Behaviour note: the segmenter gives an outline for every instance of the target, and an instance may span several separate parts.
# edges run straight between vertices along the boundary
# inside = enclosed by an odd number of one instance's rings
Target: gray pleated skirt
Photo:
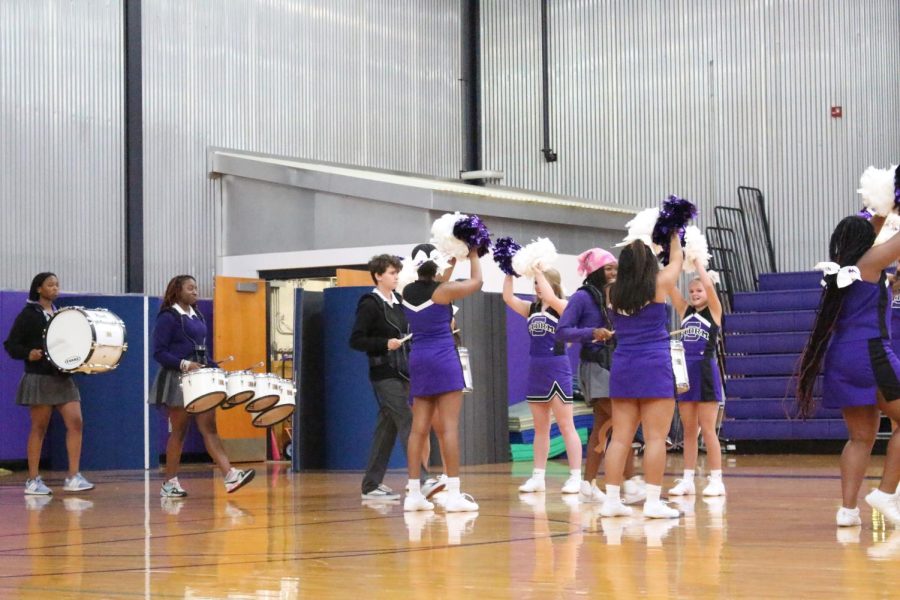
[[[25,373],[19,383],[16,396],[16,404],[23,406],[58,406],[70,402],[80,402],[80,393],[71,376],[63,376],[29,373]]]
[[[160,368],[149,391],[148,404],[159,406],[166,406],[174,408],[184,408],[184,400],[181,385],[181,372],[176,370]]]
[[[579,366],[579,380],[583,396],[588,406],[593,406],[595,400],[602,398],[609,398],[610,371],[602,367],[598,364],[594,362],[582,361]]]

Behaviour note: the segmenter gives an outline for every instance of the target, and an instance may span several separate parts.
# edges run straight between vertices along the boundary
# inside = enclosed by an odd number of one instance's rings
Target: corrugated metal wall
[[[482,3],[484,167],[505,171],[504,185],[568,194],[604,203],[651,207],[671,192],[696,200],[706,215],[702,222],[710,225],[715,204],[736,205],[737,185],[757,186],[766,193],[780,270],[807,269],[826,254],[828,236],[836,220],[859,209],[856,189],[859,175],[868,164],[883,166],[900,161],[900,3],[895,0],[793,2],[786,0],[697,0],[611,1],[555,0],[549,1],[551,145],[560,154],[557,164],[542,161],[540,18],[540,0],[493,0]],[[831,105],[843,106],[844,118],[831,119]]]
[[[123,3],[98,0],[71,1],[51,0],[5,0],[0,3],[0,215],[0,288],[26,289],[35,273],[51,269],[59,275],[63,289],[115,293],[123,288],[124,269],[123,82]]]
[[[203,284],[210,284],[215,262],[214,231],[215,183],[207,179],[207,147],[215,146],[443,176],[455,176],[462,165],[459,2],[440,0],[270,0],[262,3],[257,0],[144,0],[143,17],[146,291],[159,292],[169,277],[179,272],[194,272]]]

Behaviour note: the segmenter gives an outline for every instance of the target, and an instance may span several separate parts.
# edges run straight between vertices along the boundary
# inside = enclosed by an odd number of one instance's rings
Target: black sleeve
[[[380,307],[370,296],[364,296],[360,301],[357,307],[356,318],[349,342],[351,348],[360,351],[375,354],[387,351],[388,338],[383,336],[375,336],[371,335],[372,330],[382,315],[379,311]]]
[[[17,317],[4,344],[5,349],[11,358],[18,360],[27,360],[30,352],[33,348],[28,348],[26,343],[28,332],[28,316],[23,310]]]

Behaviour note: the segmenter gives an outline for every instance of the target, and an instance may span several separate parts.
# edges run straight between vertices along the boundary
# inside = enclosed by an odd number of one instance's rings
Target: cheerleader
[[[580,499],[585,502],[601,503],[606,498],[595,482],[600,467],[601,453],[594,451],[601,444],[606,445],[606,439],[601,440],[600,435],[611,418],[611,406],[609,398],[609,377],[615,340],[607,309],[607,293],[609,286],[616,280],[618,264],[614,256],[609,252],[600,248],[592,248],[578,255],[578,273],[585,278],[582,287],[571,296],[559,322],[556,333],[556,340],[581,344],[579,370],[579,382],[586,404],[592,408],[594,420],[592,429],[588,442],[583,479],[580,484]],[[643,481],[634,474],[634,455],[630,452],[626,464],[624,490],[626,498],[631,501],[641,501],[643,492]]]
[[[564,494],[576,494],[580,491],[582,446],[573,421],[572,371],[564,343],[556,339],[556,330],[560,316],[566,307],[561,286],[560,274],[555,269],[549,269],[544,272],[535,268],[535,285],[536,301],[531,304],[513,295],[513,275],[507,275],[504,282],[503,299],[512,310],[526,319],[531,342],[526,397],[534,422],[535,436],[533,445],[534,453],[534,466],[532,476],[518,488],[522,492],[545,492],[545,474],[550,442],[550,422],[551,412],[557,423],[565,443],[570,475],[560,491]]]
[[[468,256],[471,267],[470,279],[461,281],[447,282],[453,267],[438,278],[437,250],[432,244],[421,244],[413,249],[411,260],[421,263],[417,270],[418,280],[404,287],[402,303],[412,335],[409,359],[410,391],[413,398],[413,422],[408,444],[407,458],[409,478],[404,506],[405,511],[432,510],[435,506],[423,496],[420,484],[420,475],[422,451],[430,430],[433,417],[436,411],[442,424],[438,433],[445,463],[447,497],[443,506],[447,512],[478,511],[478,505],[471,496],[460,492],[458,423],[465,384],[462,368],[450,325],[453,317],[451,302],[472,295],[482,288],[481,266],[476,248],[471,249]]]
[[[673,305],[681,318],[681,326],[690,386],[688,392],[678,395],[677,400],[684,433],[684,476],[669,492],[670,496],[695,495],[694,475],[698,456],[698,435],[701,431],[707,451],[707,460],[710,471],[709,482],[702,492],[704,496],[721,496],[726,493],[722,479],[722,461],[720,445],[716,430],[719,405],[722,400],[722,384],[716,356],[718,338],[722,314],[722,307],[713,282],[700,261],[694,261],[699,275],[691,281],[688,288],[689,298],[687,302],[677,291],[672,294]]]
[[[849,439],[841,455],[842,505],[835,515],[838,527],[862,525],[856,499],[866,473],[880,420],[879,410],[895,421],[900,418],[900,362],[891,347],[890,313],[891,291],[887,286],[885,269],[900,256],[900,235],[895,235],[883,244],[872,246],[883,223],[882,217],[874,217],[871,222],[857,216],[843,218],[832,233],[829,246],[830,263],[816,265],[825,271],[825,287],[811,335],[801,358],[798,379],[797,397],[801,415],[808,418],[816,411],[813,388],[820,371],[824,374],[823,405],[828,408],[840,408],[849,432]],[[880,485],[865,497],[868,504],[896,526],[900,525],[900,506],[896,495],[900,474],[900,434],[895,429],[889,442]]]
[[[161,367],[151,388],[148,402],[166,409],[171,429],[166,448],[165,480],[159,492],[162,498],[176,498],[188,496],[177,478],[183,445],[191,416],[185,409],[180,382],[181,374],[207,367],[217,367],[208,359],[206,351],[207,328],[201,313],[195,308],[200,293],[195,279],[189,275],[177,275],[168,283],[152,337],[154,358]],[[223,474],[226,492],[231,493],[250,482],[256,473],[253,469],[241,470],[231,467],[216,428],[215,411],[211,410],[194,415],[207,451]]]
[[[632,509],[621,503],[620,492],[626,462],[637,427],[641,425],[645,441],[644,468],[647,485],[643,515],[648,518],[678,518],[679,512],[663,503],[660,498],[666,458],[666,437],[670,427],[675,405],[674,395],[675,385],[667,327],[669,318],[664,301],[675,293],[675,285],[682,269],[683,253],[678,235],[675,230],[670,239],[670,257],[668,265],[660,270],[657,258],[649,247],[639,239],[626,246],[620,254],[617,278],[610,290],[611,315],[617,339],[610,376],[610,392],[612,407],[612,439],[607,450],[606,465],[606,498],[601,508],[601,514],[607,517],[631,515]]]
[[[82,417],[79,392],[70,374],[62,372],[51,363],[44,352],[44,331],[50,318],[58,310],[53,303],[59,295],[59,282],[56,274],[44,272],[36,275],[32,280],[26,304],[15,320],[4,346],[11,358],[24,361],[24,374],[17,387],[16,404],[29,408],[31,425],[27,445],[28,478],[24,490],[25,495],[49,495],[53,492],[43,481],[39,473],[39,465],[43,441],[54,409],[58,410],[63,419],[66,429],[66,446],[68,457],[68,476],[64,481],[64,491],[76,492],[91,490],[95,487],[81,475],[79,468],[82,440]]]

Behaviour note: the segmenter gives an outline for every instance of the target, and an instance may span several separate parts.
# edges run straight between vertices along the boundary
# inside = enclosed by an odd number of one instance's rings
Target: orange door
[[[216,276],[215,280],[214,297],[214,351],[217,358],[232,355],[234,359],[221,365],[224,370],[241,370],[261,362],[263,366],[252,369],[257,372],[265,372],[266,350],[266,285],[265,280]],[[230,460],[236,462],[261,461],[266,459],[266,429],[254,427],[251,422],[251,415],[241,406],[231,410],[216,410],[218,430]]]

